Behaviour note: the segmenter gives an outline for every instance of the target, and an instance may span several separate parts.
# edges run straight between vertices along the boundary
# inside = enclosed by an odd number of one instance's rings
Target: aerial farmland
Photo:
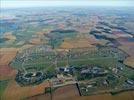
[[[125,9],[117,9],[115,8],[111,10],[110,8],[105,10],[101,8],[90,9],[90,7],[84,8],[62,8],[58,7],[56,8],[33,8],[25,9],[27,8],[19,9],[3,9],[0,18],[0,30],[1,28],[0,35],[0,94],[1,100],[45,100],[61,100],[98,100],[98,98],[107,98],[105,100],[120,100],[119,98],[123,98],[121,100],[133,100],[134,96],[134,31],[132,27],[134,23],[134,15],[131,8]],[[116,12],[121,11],[118,13]]]

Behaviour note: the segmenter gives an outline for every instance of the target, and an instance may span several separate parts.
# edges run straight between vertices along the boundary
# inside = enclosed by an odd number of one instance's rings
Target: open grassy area
[[[68,65],[68,64],[74,66],[79,66],[85,64],[94,64],[102,66],[108,69],[116,66],[120,66],[121,65],[117,63],[119,63],[118,60],[123,59],[127,56],[120,51],[115,51],[118,53],[116,54],[114,54],[114,50],[112,53],[112,49],[107,48],[100,50],[77,49],[73,49],[68,52],[64,51],[60,52],[59,50],[56,54],[54,50],[46,51],[40,50],[37,52],[33,50],[34,48],[17,54],[15,59],[12,61],[10,65],[14,68],[17,69],[19,69],[31,67],[36,67],[38,69],[43,69],[46,70],[47,68],[49,72],[49,69],[55,68],[55,66],[60,67]],[[126,65],[121,64],[124,66]],[[118,54],[119,52],[121,54]],[[35,48],[36,50],[36,47]]]
[[[8,84],[9,80],[0,80],[0,97],[1,97]]]
[[[72,37],[76,36],[76,32],[73,30],[55,30],[53,31],[48,34],[49,38],[50,38],[49,43],[53,48],[60,46],[63,41],[65,37]],[[64,34],[63,35],[63,33],[64,33]]]

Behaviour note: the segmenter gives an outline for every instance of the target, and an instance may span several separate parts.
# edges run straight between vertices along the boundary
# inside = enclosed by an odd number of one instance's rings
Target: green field
[[[34,47],[17,54],[15,59],[12,61],[10,65],[14,68],[18,70],[30,67],[33,67],[39,70],[49,71],[51,69],[55,69],[55,67],[62,67],[67,65],[78,66],[78,67],[82,65],[91,64],[100,65],[108,69],[109,69],[116,66],[126,66],[123,64],[119,64],[118,60],[126,59],[125,58],[126,56],[128,56],[121,51],[117,49],[110,48],[106,48],[95,50],[91,50],[86,48],[84,49],[73,49],[68,52],[64,51],[60,52],[61,51],[56,51],[56,54],[54,49],[47,51],[45,51],[45,47],[43,46],[36,46]],[[117,51],[116,52],[116,53],[113,52]]]
[[[10,80],[0,80],[0,97],[1,97],[8,84],[8,81]]]

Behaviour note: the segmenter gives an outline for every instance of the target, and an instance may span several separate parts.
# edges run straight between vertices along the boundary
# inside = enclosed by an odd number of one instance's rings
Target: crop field
[[[1,97],[8,84],[8,81],[10,80],[0,80],[0,87],[1,85],[0,90],[0,97]]]
[[[27,99],[25,100],[34,100],[35,99],[44,100],[45,97],[45,100],[52,100],[50,99],[55,100],[66,100],[71,99],[77,96],[79,97],[80,96],[77,88],[75,84],[70,84],[72,85],[68,85],[61,87],[56,88],[52,93],[48,93],[44,94],[31,97],[30,97]]]
[[[90,35],[86,33],[82,34],[83,33],[80,33],[75,36],[77,37],[68,37],[64,38],[64,40],[60,46],[60,48],[67,49],[77,48],[75,49],[80,48],[91,48],[92,50],[93,46],[95,49],[95,46],[91,44],[99,44],[104,45],[108,42],[107,41],[102,39],[103,40],[99,40],[95,38],[95,37]]]
[[[17,48],[0,48],[0,65],[8,65],[16,55],[16,54],[18,50]]]
[[[15,80],[11,80],[7,86],[7,87],[3,93],[2,99],[7,100],[15,100],[13,99],[18,100],[23,99],[28,97],[44,93],[46,91],[44,91],[46,87],[49,87],[49,85],[48,81],[44,81],[42,84],[35,86],[21,87],[21,86],[17,84]]]
[[[134,60],[133,62],[134,56],[134,45],[133,41],[134,40],[130,41],[126,39],[126,41],[120,41],[121,45],[122,44],[119,48],[125,51],[129,56],[125,61],[124,63],[129,66],[134,67]],[[125,40],[125,39],[124,38],[124,40]]]
[[[10,67],[9,66],[10,62],[14,59],[18,50],[19,49],[13,48],[4,48],[0,49],[0,70],[1,68],[0,73],[0,79],[4,80],[9,78],[13,76],[15,76],[16,72],[15,69],[14,69]]]
[[[130,91],[126,92],[120,93],[116,95],[112,95],[108,93],[106,94],[94,95],[90,96],[76,97],[75,97],[72,99],[69,100],[133,100],[134,96],[134,92],[133,91]]]
[[[69,85],[62,87],[59,88],[55,90],[52,94],[54,100],[66,100],[70,99],[75,96],[79,96],[79,93],[77,88],[75,84],[73,85]]]

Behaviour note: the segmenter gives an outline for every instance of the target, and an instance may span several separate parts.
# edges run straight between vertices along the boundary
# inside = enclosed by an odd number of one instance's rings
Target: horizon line
[[[117,1],[113,0],[105,1],[107,0],[94,0],[96,1],[86,0],[81,1],[79,0],[71,0],[73,1],[67,0],[69,1],[65,0],[49,0],[51,1],[45,0],[37,0],[39,1],[31,0],[23,1],[9,0],[11,1],[5,0],[1,0],[1,8],[20,8],[35,7],[58,7],[67,6],[65,7],[70,6],[75,6],[73,7],[77,6],[75,7],[80,6],[87,6],[91,7],[95,6],[102,7],[134,7],[134,1],[129,1],[131,0],[125,1],[120,1],[122,0]]]

